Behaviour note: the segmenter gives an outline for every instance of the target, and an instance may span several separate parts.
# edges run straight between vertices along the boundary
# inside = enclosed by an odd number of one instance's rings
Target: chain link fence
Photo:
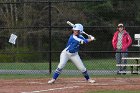
[[[117,1],[111,0],[52,0],[0,0],[0,69],[1,67],[0,73],[33,73],[31,74],[40,73],[50,73],[55,70],[59,62],[60,53],[65,47],[70,34],[71,34],[71,27],[65,23],[69,20],[74,23],[80,23],[84,25],[84,31],[96,37],[96,41],[82,46],[79,53],[83,61],[90,73],[95,74],[101,74],[105,75],[110,74],[116,74],[116,68],[115,53],[113,50],[112,44],[111,42],[118,23],[123,22],[127,31],[128,31],[133,40],[133,44],[137,43],[134,39],[134,34],[139,33],[140,25],[139,27],[140,21],[140,9],[138,0]],[[69,61],[64,69],[64,74],[77,74],[77,68]],[[135,56],[140,57],[140,48],[131,46],[128,52],[130,56]],[[15,33],[18,37],[15,45],[9,43],[8,41],[11,33]]]

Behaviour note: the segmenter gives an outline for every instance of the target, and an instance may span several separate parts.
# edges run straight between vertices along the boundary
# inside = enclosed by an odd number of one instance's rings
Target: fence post
[[[51,74],[52,70],[51,57],[51,53],[52,55],[51,50],[52,50],[51,47],[51,4],[50,0],[48,4],[49,8],[49,12],[48,10],[49,14],[49,74]]]

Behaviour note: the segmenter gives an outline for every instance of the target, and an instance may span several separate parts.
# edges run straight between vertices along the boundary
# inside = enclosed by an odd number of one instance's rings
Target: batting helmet
[[[81,34],[83,31],[83,25],[78,23],[73,26],[73,30],[79,30]]]

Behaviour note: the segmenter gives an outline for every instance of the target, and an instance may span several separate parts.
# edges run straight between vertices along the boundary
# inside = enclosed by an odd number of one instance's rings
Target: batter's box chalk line
[[[72,83],[86,83],[86,81],[69,81]]]
[[[51,91],[61,90],[68,89],[78,88],[80,86],[70,86],[72,87],[67,87],[55,88],[44,90],[38,90],[27,92],[20,92],[23,93],[38,93]]]
[[[35,82],[27,82],[30,84],[47,84],[47,83]]]
[[[89,85],[101,86],[108,86],[110,84],[104,83],[93,83]]]

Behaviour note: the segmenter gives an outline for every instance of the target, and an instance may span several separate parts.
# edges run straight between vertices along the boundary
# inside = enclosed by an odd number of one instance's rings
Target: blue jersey
[[[74,53],[79,51],[80,45],[82,43],[88,43],[88,40],[86,39],[81,35],[76,36],[72,34],[70,37],[66,46],[67,50],[65,50],[71,52],[69,53]]]

